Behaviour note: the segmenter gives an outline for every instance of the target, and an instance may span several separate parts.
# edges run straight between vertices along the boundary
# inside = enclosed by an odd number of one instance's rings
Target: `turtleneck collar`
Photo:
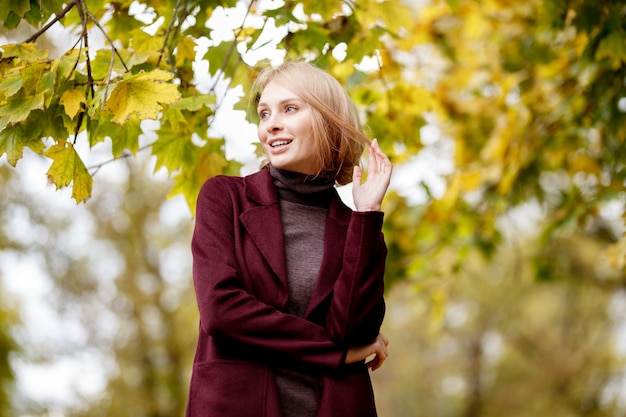
[[[334,190],[335,178],[329,175],[320,175],[314,176],[280,169],[270,165],[269,169],[280,198],[292,202],[309,205],[323,207],[327,207],[335,192]]]

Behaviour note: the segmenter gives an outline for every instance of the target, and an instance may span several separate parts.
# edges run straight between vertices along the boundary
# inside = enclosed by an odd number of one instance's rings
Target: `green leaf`
[[[31,9],[30,1],[20,0],[22,1],[6,0],[2,0],[0,3],[0,20],[4,21],[6,19],[10,12],[13,12],[17,17],[22,17]]]
[[[55,184],[57,189],[68,186],[73,182],[74,183],[72,197],[79,203],[88,199],[91,194],[93,180],[80,157],[73,146],[68,142],[61,142],[54,145],[44,154],[53,160],[47,174],[51,182]]]
[[[112,120],[117,123],[124,124],[132,114],[136,115],[141,119],[156,119],[162,108],[161,103],[171,103],[179,100],[181,96],[176,85],[164,82],[171,80],[173,74],[160,70],[148,72],[144,72],[117,83],[115,88],[106,103],[104,112],[112,114]]]
[[[72,50],[65,53],[64,55],[57,58],[51,62],[51,67],[50,71],[54,72],[56,75],[56,82],[60,83],[71,79],[72,73],[75,69],[75,66],[82,64],[84,56],[80,51],[76,50]]]
[[[232,55],[236,48],[233,47],[233,41],[224,41],[217,45],[209,48],[203,58],[209,61],[209,73],[214,77],[224,66],[224,73],[228,73],[227,65],[225,64],[228,58],[229,63],[232,59]]]
[[[170,173],[180,169],[182,165],[186,165],[193,164],[197,157],[196,151],[196,147],[191,140],[191,135],[182,135],[168,124],[161,127],[158,131],[158,139],[152,145],[152,153],[157,157],[156,170],[164,166]]]
[[[305,13],[309,15],[313,14],[317,14],[321,15],[322,19],[327,20],[331,19],[334,16],[342,12],[343,2],[342,0],[327,0],[323,1],[315,0],[305,0],[301,2]]]
[[[40,138],[39,130],[36,126],[19,124],[5,128],[5,129],[0,132],[0,156],[6,153],[8,162],[15,167],[17,163],[23,156],[23,148],[28,147],[39,154],[43,151],[44,145]]]
[[[293,52],[299,54],[306,51],[313,51],[320,53],[323,51],[324,47],[329,41],[329,37],[330,31],[321,24],[314,22],[309,22],[306,30],[301,30],[291,33],[283,39],[286,49],[295,51]]]
[[[224,173],[232,175],[240,175],[241,164],[234,161],[227,161],[221,151],[223,144],[223,140],[219,139],[208,139],[207,144],[201,148],[196,148],[196,158],[194,158],[193,164],[189,164],[180,172],[175,177],[175,183],[169,195],[183,194],[189,206],[193,211],[198,193],[202,185],[208,178]]]
[[[44,15],[42,14],[42,10],[40,5],[37,0],[30,0],[31,6],[29,11],[23,15],[23,19],[33,26],[38,26],[39,22],[43,20]],[[26,0],[21,0],[24,1]]]
[[[44,106],[44,94],[42,93],[32,97],[18,97],[9,99],[6,104],[0,107],[0,128],[4,128],[8,125],[18,123],[26,120],[30,113],[34,110],[43,110]]]
[[[96,144],[103,141],[107,138],[111,139],[112,145],[112,153],[114,158],[120,157],[125,150],[129,150],[134,156],[139,148],[139,137],[142,132],[138,119],[132,119],[122,125],[113,122],[104,118],[98,120],[88,119],[88,126],[89,142],[92,147]]]
[[[13,11],[11,10],[6,17],[3,22],[3,26],[8,29],[15,29],[19,24],[21,20],[21,17]]]
[[[626,63],[626,37],[621,30],[612,30],[599,43],[596,53],[596,57],[599,59],[608,58]]]
[[[6,97],[10,97],[19,91],[22,87],[22,79],[21,75],[19,71],[8,71],[7,73],[3,74],[3,78],[0,82],[0,94]]]
[[[128,14],[128,8],[124,8],[123,10],[118,10],[115,14],[115,18],[108,23],[109,29],[108,35],[113,39],[117,39],[122,40],[125,47],[129,44],[130,40],[128,34],[133,32],[136,29],[144,26],[143,22],[139,21],[135,17]]]
[[[51,72],[46,72],[41,78],[41,80],[37,86],[36,93],[40,93],[44,95],[44,106],[48,107],[55,96],[54,85],[55,78],[55,74]]]
[[[215,95],[210,94],[208,95],[199,95],[188,97],[183,98],[177,102],[173,103],[168,107],[171,109],[186,110],[194,112],[199,110],[203,107],[209,107],[216,104],[216,99]]]

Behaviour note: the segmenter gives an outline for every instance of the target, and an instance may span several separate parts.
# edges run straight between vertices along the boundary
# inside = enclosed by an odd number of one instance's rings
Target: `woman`
[[[383,237],[381,203],[390,182],[392,166],[374,139],[368,149],[368,179],[363,183],[359,159],[369,141],[363,133],[355,107],[337,80],[309,63],[288,61],[276,69],[263,71],[254,86],[259,122],[258,137],[269,158],[259,172],[245,177],[218,176],[207,181],[198,196],[196,224],[192,242],[194,282],[200,314],[200,329],[187,409],[187,417],[285,417],[376,416],[376,410],[368,369],[378,369],[387,357],[387,340],[379,331],[384,316],[383,279],[386,249]],[[333,185],[353,182],[354,212],[341,202]]]

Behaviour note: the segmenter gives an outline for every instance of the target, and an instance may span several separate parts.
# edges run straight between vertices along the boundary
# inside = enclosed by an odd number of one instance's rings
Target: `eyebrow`
[[[289,102],[293,102],[296,101],[303,103],[304,103],[304,100],[296,96],[293,97],[284,99],[279,102],[278,105],[281,106]],[[260,102],[257,104],[257,108],[262,107],[269,107],[268,103]]]

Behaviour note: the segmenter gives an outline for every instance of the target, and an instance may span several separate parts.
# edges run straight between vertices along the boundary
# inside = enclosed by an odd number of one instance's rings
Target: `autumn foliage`
[[[396,212],[391,220],[415,229],[414,239],[397,239],[399,276],[428,268],[411,257],[414,252],[436,253],[441,247],[478,248],[488,256],[503,237],[496,221],[524,204],[537,204],[543,212],[545,242],[565,230],[582,229],[607,236],[607,255],[615,267],[623,269],[626,245],[622,230],[610,227],[602,214],[608,206],[624,206],[626,143],[626,23],[624,2],[541,0],[507,2],[503,0],[438,0],[419,2],[411,6],[397,0],[250,2],[193,0],[107,1],[99,0],[14,2],[0,11],[8,41],[0,49],[0,152],[15,167],[27,148],[50,159],[49,178],[57,187],[71,186],[77,203],[89,199],[98,167],[87,167],[76,149],[77,141],[87,141],[90,147],[110,140],[113,159],[137,154],[143,119],[159,120],[155,140],[143,148],[155,155],[157,169],[166,168],[174,182],[171,194],[183,194],[192,209],[198,189],[207,178],[220,173],[238,174],[240,163],[224,154],[224,138],[209,135],[216,111],[225,104],[225,91],[241,89],[235,109],[247,110],[247,92],[259,64],[271,55],[314,60],[343,82],[360,108],[372,138],[376,137],[398,166],[414,162],[420,151],[446,146],[451,168],[437,175],[445,187],[434,187],[432,182],[417,180],[411,190],[388,199],[388,209]],[[226,37],[215,29],[221,24],[210,20],[215,12],[241,16]],[[46,41],[50,27],[64,27],[66,39]],[[408,193],[425,195],[418,210],[405,199]],[[211,79],[210,87],[200,87],[199,78]],[[538,269],[547,277],[546,267]]]

